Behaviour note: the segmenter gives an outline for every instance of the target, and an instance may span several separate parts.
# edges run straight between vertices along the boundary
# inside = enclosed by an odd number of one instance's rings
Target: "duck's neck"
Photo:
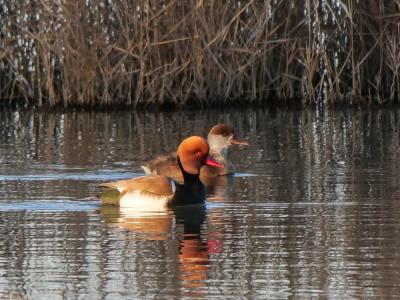
[[[201,183],[200,179],[199,178],[199,174],[191,174],[185,171],[180,160],[179,156],[178,155],[177,159],[179,167],[183,176],[184,181],[183,185],[190,185],[195,184],[199,182]]]
[[[217,161],[221,163],[225,163],[227,160],[227,154],[228,146],[226,143],[226,139],[220,136],[213,135],[209,135],[208,138],[208,142],[210,146],[209,154]]]
[[[177,188],[173,198],[171,201],[171,204],[176,205],[184,205],[200,203],[205,200],[206,194],[205,188],[203,184],[199,178],[199,174],[195,174],[195,175],[187,173],[184,169],[178,156],[177,158],[178,164],[183,176],[184,181],[183,184],[177,184]]]
[[[210,154],[216,161],[220,163],[225,164],[227,160],[227,147],[218,147],[214,148],[210,148]]]

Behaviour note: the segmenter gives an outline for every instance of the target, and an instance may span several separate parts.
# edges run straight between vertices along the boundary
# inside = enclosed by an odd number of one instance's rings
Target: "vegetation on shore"
[[[0,0],[0,103],[22,100],[38,106],[134,106],[185,105],[189,104],[212,105],[237,102],[244,103],[280,104],[290,100],[306,105],[326,105],[372,103],[377,104],[392,103],[400,101],[400,0],[385,1],[367,0],[310,0],[220,1],[90,0],[32,1]]]

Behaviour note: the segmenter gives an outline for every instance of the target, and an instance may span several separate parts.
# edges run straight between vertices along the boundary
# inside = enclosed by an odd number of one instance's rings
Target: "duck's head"
[[[200,171],[201,165],[208,165],[216,167],[223,167],[223,165],[217,162],[214,158],[209,155],[209,146],[207,142],[204,138],[197,136],[191,136],[191,137],[184,139],[180,144],[177,151],[177,155],[182,167],[186,173],[193,175],[198,175]]]
[[[211,150],[210,151],[212,154],[217,153],[224,155],[224,151],[231,145],[235,144],[240,145],[249,146],[249,143],[246,141],[237,139],[235,135],[234,129],[232,126],[225,124],[217,124],[209,130],[208,138],[208,142],[210,146]]]

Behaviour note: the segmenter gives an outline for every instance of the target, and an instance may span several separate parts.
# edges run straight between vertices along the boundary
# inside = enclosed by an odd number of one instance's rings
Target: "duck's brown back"
[[[153,175],[149,176],[146,176],[113,182],[101,184],[100,186],[108,188],[117,189],[122,193],[132,190],[136,190],[148,192],[156,195],[165,196],[172,195],[174,192],[174,184],[171,179],[165,176]]]
[[[177,162],[177,157],[176,152],[158,156],[141,167],[145,170],[145,174],[152,175],[160,175],[167,176],[181,183],[183,182],[183,178],[182,173]]]

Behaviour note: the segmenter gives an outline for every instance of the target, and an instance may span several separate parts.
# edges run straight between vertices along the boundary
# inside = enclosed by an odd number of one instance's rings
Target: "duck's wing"
[[[151,193],[157,195],[164,196],[173,195],[175,191],[176,186],[173,180],[165,176],[153,175],[149,176],[144,176],[126,180],[122,180],[114,182],[104,183],[99,186],[112,189],[117,189],[121,193],[125,193],[131,190],[137,190],[146,192]]]
[[[177,165],[177,158],[176,151],[172,153],[161,155],[159,155],[155,158],[149,161],[143,165],[141,167],[147,175],[166,175],[159,172],[166,166]]]
[[[152,175],[150,176],[144,176],[126,180],[122,180],[114,182],[104,183],[99,186],[105,188],[103,192],[100,197],[104,204],[113,204],[117,205],[120,198],[125,194],[131,191],[137,191],[163,197],[172,197],[176,189],[176,184],[172,179],[165,176]]]
[[[176,152],[168,154],[159,156],[143,165],[142,168],[146,174],[151,175],[162,175],[170,177],[176,180],[181,182],[183,179],[181,171],[177,162]]]

